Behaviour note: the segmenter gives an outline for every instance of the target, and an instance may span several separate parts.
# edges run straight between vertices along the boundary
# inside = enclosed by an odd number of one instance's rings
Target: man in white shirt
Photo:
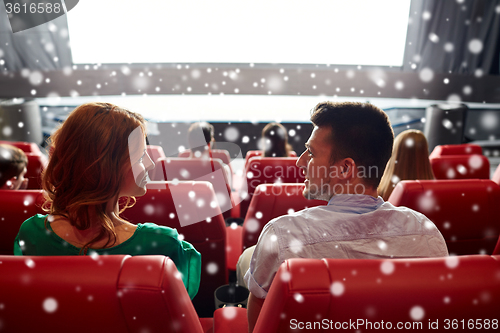
[[[281,263],[288,258],[384,258],[431,257],[448,256],[448,251],[444,239],[434,224],[423,215],[405,207],[395,207],[378,196],[377,188],[391,154],[394,136],[388,117],[382,110],[370,104],[356,103],[336,103],[327,102],[319,104],[313,109],[311,119],[314,129],[306,145],[306,150],[296,162],[305,174],[305,189],[303,194],[306,198],[328,201],[328,205],[310,208],[274,219],[265,226],[254,249],[249,268],[244,278],[251,293],[248,302],[248,312],[249,330],[252,331],[270,286]],[[252,247],[245,254],[251,253]]]

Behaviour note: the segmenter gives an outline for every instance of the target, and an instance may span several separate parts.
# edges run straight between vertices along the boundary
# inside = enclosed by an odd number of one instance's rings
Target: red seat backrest
[[[500,187],[490,180],[470,179],[472,180],[440,180],[400,181],[387,201],[396,206],[403,206],[413,209],[422,213],[435,223],[445,239],[450,254],[462,255],[467,254],[491,254],[500,234],[500,214],[498,210],[498,204],[500,200]]]
[[[41,331],[85,333],[90,332],[169,332],[202,333],[202,327],[177,270],[171,259],[163,256],[139,256],[115,255],[94,257],[84,256],[0,256],[1,270],[9,273],[0,274],[0,294],[2,307],[0,313],[2,332],[36,332]]]
[[[321,205],[326,205],[327,201],[315,200],[308,200],[302,195],[305,185],[296,183],[287,183],[283,184],[260,184],[255,191],[251,201],[244,221],[242,234],[243,242],[243,249],[247,248],[256,244],[259,236],[265,224],[276,217],[284,215],[310,207]]]
[[[41,189],[42,179],[42,173],[45,169],[48,163],[48,160],[46,156],[40,153],[26,153],[28,160],[27,171],[24,177],[29,179],[28,184],[28,189]]]
[[[489,320],[489,329],[492,329],[493,319],[498,326],[498,310],[500,306],[500,256],[474,255],[457,257],[406,259],[290,259],[282,264],[274,279],[256,324],[254,333],[273,332],[297,332],[300,324],[304,331],[313,331],[305,329],[307,323],[327,326],[315,326],[315,332],[326,330],[345,330],[349,332],[378,332],[392,329],[405,328],[420,332],[446,331],[446,324],[451,331],[454,318],[458,327],[467,330],[468,320],[473,319],[475,328],[476,319]],[[430,325],[437,321],[438,329],[431,329]]]
[[[482,147],[478,145],[474,144],[458,144],[454,145],[439,145],[434,148],[429,157],[432,158],[447,155],[462,155],[477,154],[482,155]]]
[[[229,215],[230,211],[234,205],[232,201],[231,189],[229,183],[228,177],[225,171],[221,160],[217,159],[197,159],[173,158],[169,157],[167,158],[160,158],[157,162],[154,169],[150,171],[150,178],[154,181],[190,181],[208,181],[213,185],[221,211]]]
[[[0,255],[12,255],[13,253],[14,240],[18,233],[21,225],[25,220],[38,213],[44,214],[41,206],[44,202],[42,190],[0,190]]]
[[[247,212],[250,202],[257,186],[261,184],[286,183],[303,183],[305,179],[302,171],[296,165],[297,157],[291,157],[278,158],[274,157],[252,157],[249,161],[245,171],[247,186],[247,193],[241,195],[243,199],[240,209],[241,211],[241,216],[245,216]]]
[[[148,155],[150,156],[154,163],[157,163],[158,159],[162,158],[166,158],[165,154],[162,147],[161,146],[153,145],[148,145],[147,148]]]
[[[26,153],[34,153],[41,154],[41,152],[39,146],[35,143],[31,142],[15,141],[6,141],[0,140],[0,144],[8,144],[16,147],[22,150]]]
[[[213,158],[217,158],[221,160],[224,164],[229,165],[231,160],[229,152],[225,149],[211,149],[212,157]],[[181,152],[178,155],[178,157],[185,158],[189,158],[191,153],[191,149],[188,149]]]
[[[255,157],[262,156],[262,150],[248,150],[245,156],[245,161],[244,166],[246,167],[250,158]],[[290,151],[289,153],[289,157],[297,157],[297,153],[294,151]]]
[[[231,160],[230,155],[228,151],[224,149],[211,149],[212,158],[217,159],[221,159],[222,163],[228,166],[231,174],[233,174],[233,172],[231,164]],[[178,154],[178,157],[183,158],[190,158],[191,151],[190,150],[186,150]]]
[[[210,183],[206,182],[179,182],[176,186],[171,182],[148,183],[147,187],[148,191],[144,196],[136,198],[137,202],[134,206],[125,210],[122,215],[126,220],[135,223],[151,222],[177,229],[178,233],[183,236],[185,240],[192,244],[202,255],[201,283],[199,291],[193,301],[200,315],[205,317],[212,316],[214,309],[213,297],[215,289],[228,282],[226,258],[226,231],[225,224],[218,205],[212,204],[216,202],[214,191]]]
[[[260,150],[248,150],[245,156],[245,161],[244,166],[246,167],[250,158],[260,156],[262,156],[262,151]]]
[[[472,154],[468,155],[446,155],[429,158],[433,172],[436,179],[489,179],[490,170],[489,161],[484,155],[476,154]]]

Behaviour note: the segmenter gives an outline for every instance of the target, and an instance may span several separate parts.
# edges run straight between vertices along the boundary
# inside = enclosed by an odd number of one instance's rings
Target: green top
[[[199,288],[201,269],[201,255],[190,243],[180,240],[176,229],[161,226],[151,223],[139,223],[133,235],[121,244],[113,247],[101,249],[90,249],[88,254],[111,255],[125,254],[132,255],[162,255],[170,257],[181,274],[185,286],[191,299],[197,294]],[[49,223],[45,226],[46,215],[37,214],[23,222],[14,243],[14,255],[42,255],[46,256],[67,255],[79,255],[80,248],[73,246],[61,238],[53,231]]]

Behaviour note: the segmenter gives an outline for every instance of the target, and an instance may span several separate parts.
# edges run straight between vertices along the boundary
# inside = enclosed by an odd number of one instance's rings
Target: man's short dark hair
[[[312,111],[311,120],[314,126],[331,128],[332,155],[331,157],[332,163],[344,158],[353,158],[358,168],[363,167],[366,172],[364,181],[366,185],[377,188],[379,184],[387,163],[391,156],[394,138],[393,130],[387,115],[383,110],[369,103],[363,103],[345,102],[341,103],[329,102],[321,102]]]

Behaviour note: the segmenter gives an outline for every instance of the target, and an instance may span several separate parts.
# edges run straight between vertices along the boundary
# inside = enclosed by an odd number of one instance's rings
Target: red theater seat
[[[41,154],[41,152],[39,146],[35,143],[31,142],[13,141],[6,141],[0,140],[0,144],[8,144],[16,147],[22,150],[26,153],[32,153]]]
[[[228,151],[224,149],[212,149],[211,152],[211,157],[215,159],[219,159],[223,162],[222,163],[228,166],[231,176],[233,175],[233,171],[230,163],[231,161],[230,155]],[[191,153],[191,151],[190,150],[186,150],[178,154],[178,157],[183,158],[189,158]]]
[[[248,150],[245,156],[245,168],[250,158],[254,157],[258,157],[262,156],[262,151],[260,150]],[[297,157],[297,155],[295,151],[290,151],[289,153],[289,157]]]
[[[194,309],[173,261],[163,256],[134,256],[119,255],[98,257],[82,256],[60,256],[54,257],[30,256],[0,256],[0,268],[5,273],[0,274],[0,320],[2,332],[71,332],[75,333],[102,332],[169,332],[200,333],[208,331],[212,325],[212,319],[199,319]]]
[[[468,155],[446,155],[429,158],[433,172],[436,179],[489,179],[490,170],[489,161],[484,155],[476,154],[472,154]]]
[[[29,179],[28,184],[28,189],[42,189],[42,173],[45,169],[48,163],[48,160],[46,156],[40,153],[25,153],[28,159],[27,172],[24,177]]]
[[[13,255],[13,250],[14,240],[18,233],[21,225],[25,220],[38,213],[45,214],[41,208],[41,206],[44,202],[42,190],[0,190],[0,255]]]
[[[156,162],[161,158],[166,158],[165,154],[162,147],[161,146],[153,145],[148,145],[147,148],[148,155],[150,156],[154,163],[158,163]]]
[[[305,185],[297,183],[287,184],[262,184],[258,186],[254,194],[244,221],[243,228],[243,249],[247,248],[256,244],[259,236],[265,224],[276,217],[289,214],[310,207],[321,205],[326,205],[327,201],[315,200],[308,200],[302,195]]]
[[[245,215],[253,195],[258,185],[262,184],[285,183],[303,183],[305,179],[302,171],[296,165],[297,158],[295,157],[276,158],[270,157],[254,157],[249,160],[247,167],[246,165],[245,173],[247,184],[247,192],[240,195],[244,199],[241,203],[241,216]]]
[[[466,155],[475,154],[482,155],[482,147],[478,145],[474,144],[459,144],[455,145],[439,145],[434,148],[429,157],[432,158],[447,155]]]
[[[226,247],[226,230],[224,220],[217,205],[212,204],[215,200],[215,195],[211,184],[207,182],[179,182],[176,186],[171,182],[156,182],[147,184],[147,192],[143,197],[138,197],[135,205],[131,208],[126,209],[122,214],[125,219],[133,223],[153,222],[157,224],[174,228],[202,254],[201,286],[199,291],[193,302],[201,317],[211,317],[214,310],[214,292],[216,288],[228,282],[227,268],[225,251]]]
[[[285,261],[281,266],[272,284],[255,327],[254,333],[273,332],[298,332],[301,327],[303,332],[315,331],[379,332],[398,328],[421,332],[469,331],[469,324],[473,327],[483,327],[487,323],[489,330],[498,325],[498,309],[500,309],[500,256],[475,255],[469,256],[421,259],[366,260],[362,259],[293,259]],[[317,325],[314,330],[305,325]]]
[[[224,164],[229,165],[231,160],[230,155],[228,151],[224,149],[213,149],[211,150],[212,158],[217,158],[221,160]],[[189,158],[191,153],[192,152],[188,149],[178,154],[178,157],[185,158]]]
[[[401,181],[395,188],[388,201],[394,205],[408,207],[422,213],[435,223],[446,241],[450,254],[464,255],[469,254],[491,254],[499,237],[500,231],[500,214],[498,210],[498,204],[500,200],[500,187],[490,180],[475,180],[443,180]]]
[[[232,194],[227,174],[224,168],[222,161],[218,159],[198,159],[170,158],[160,158],[157,162],[154,169],[150,171],[150,178],[154,181],[173,181],[176,179],[180,181],[192,180],[193,181],[207,181],[212,183],[217,196],[217,200],[225,218],[230,217],[239,217],[239,210],[234,208],[237,204],[236,195]]]

